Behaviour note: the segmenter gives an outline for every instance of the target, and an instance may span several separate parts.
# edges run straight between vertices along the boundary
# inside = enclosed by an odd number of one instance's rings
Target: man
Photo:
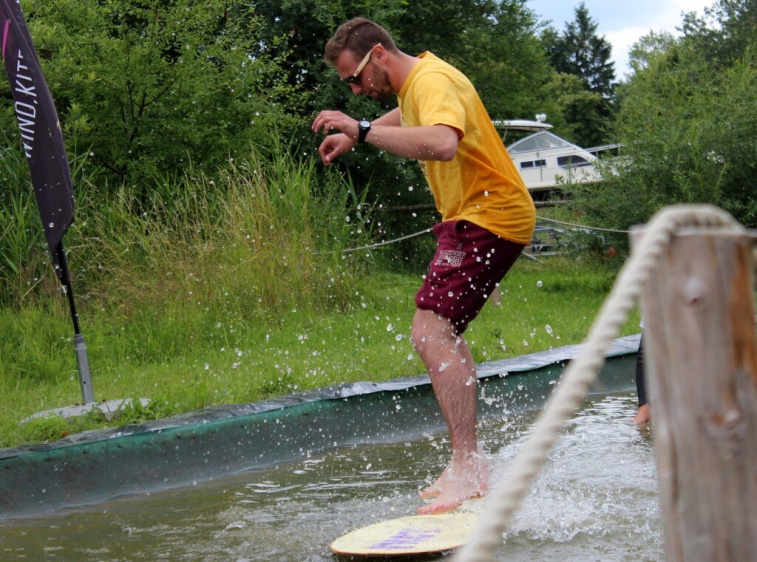
[[[358,121],[338,111],[321,111],[312,124],[313,131],[328,133],[318,150],[326,166],[361,142],[398,155],[419,160],[443,220],[433,228],[439,244],[426,278],[415,299],[417,307],[412,326],[411,340],[425,365],[450,434],[453,457],[437,481],[420,494],[431,501],[417,510],[421,513],[439,513],[455,509],[467,499],[482,495],[488,487],[487,465],[479,454],[476,436],[477,371],[463,333],[532,237],[535,220],[534,204],[471,82],[461,73],[429,52],[414,57],[400,51],[384,28],[363,18],[356,18],[340,26],[325,47],[325,59],[356,94],[364,94],[383,101],[396,94],[399,106],[373,121]]]

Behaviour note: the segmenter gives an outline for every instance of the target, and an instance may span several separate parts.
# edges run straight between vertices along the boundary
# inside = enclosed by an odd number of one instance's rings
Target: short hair
[[[397,48],[390,34],[381,26],[365,18],[356,17],[338,27],[334,35],[326,44],[324,57],[327,63],[333,66],[338,58],[344,50],[349,50],[355,53],[358,58],[365,56],[376,44],[380,44],[389,51],[396,52]]]

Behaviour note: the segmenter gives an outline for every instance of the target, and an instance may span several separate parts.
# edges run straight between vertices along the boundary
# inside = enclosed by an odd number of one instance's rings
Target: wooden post
[[[687,229],[676,235],[653,271],[642,292],[642,311],[644,319],[645,372],[651,408],[652,428],[657,461],[666,556],[668,562],[744,562],[757,560],[757,353],[755,343],[754,293],[751,270],[753,238],[746,232]]]

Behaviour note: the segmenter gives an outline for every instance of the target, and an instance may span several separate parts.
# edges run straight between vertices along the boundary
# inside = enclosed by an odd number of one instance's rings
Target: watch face
[[[358,140],[357,138],[358,143],[364,143],[369,132],[371,128],[371,124],[370,121],[364,119],[359,122]]]

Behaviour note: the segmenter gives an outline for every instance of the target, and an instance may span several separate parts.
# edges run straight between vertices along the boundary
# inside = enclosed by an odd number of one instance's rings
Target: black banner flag
[[[50,253],[59,275],[62,238],[72,223],[74,216],[73,190],[68,161],[56,109],[42,72],[18,0],[0,0],[0,29],[2,33],[2,56],[10,83],[15,111],[20,129],[23,149],[29,164],[33,187]]]
[[[40,213],[45,234],[55,270],[67,294],[75,333],[74,340],[83,399],[86,404],[94,403],[85,343],[80,331],[62,239],[74,220],[74,205],[72,181],[58,116],[53,100],[42,73],[18,0],[0,0],[0,32],[2,36],[2,56],[10,83],[15,113],[19,125],[23,149],[29,165],[32,184]]]

